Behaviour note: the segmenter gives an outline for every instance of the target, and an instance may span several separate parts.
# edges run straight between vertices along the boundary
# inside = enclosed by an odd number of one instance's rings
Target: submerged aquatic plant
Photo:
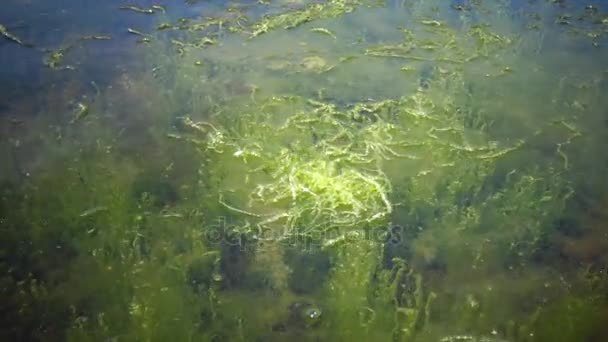
[[[142,83],[159,86],[157,94],[131,82],[128,91],[115,86],[95,97],[94,115],[88,115],[90,102],[78,103],[68,133],[87,127],[86,142],[76,140],[71,147],[79,162],[64,175],[67,158],[54,168],[62,182],[42,182],[39,175],[27,180],[19,214],[32,222],[24,226],[33,237],[53,225],[51,244],[40,238],[29,245],[55,256],[67,250],[64,238],[74,242],[66,256],[73,276],[66,280],[51,274],[46,283],[12,269],[6,281],[34,299],[17,299],[23,306],[60,297],[65,303],[66,330],[71,340],[135,339],[226,340],[366,340],[391,341],[528,340],[532,333],[554,336],[547,327],[552,316],[565,321],[579,312],[595,319],[600,315],[585,300],[602,300],[595,288],[605,288],[606,280],[598,265],[574,274],[587,278],[584,294],[572,294],[571,278],[539,261],[547,257],[552,230],[576,192],[569,176],[583,169],[575,152],[585,150],[582,120],[597,103],[588,89],[606,81],[598,77],[579,90],[587,97],[576,97],[559,81],[557,91],[538,92],[540,107],[525,93],[539,90],[531,86],[517,93],[518,79],[527,85],[546,75],[533,72],[520,78],[525,67],[514,56],[519,36],[482,23],[488,9],[503,8],[506,2],[436,6],[420,0],[393,5],[415,9],[415,15],[390,17],[378,31],[395,32],[395,36],[373,33],[378,17],[349,26],[347,15],[367,1],[316,1],[288,11],[247,18],[244,10],[233,6],[219,16],[160,23],[155,34],[128,30],[149,43],[146,58],[152,72]],[[59,69],[70,45],[50,53],[48,65]],[[4,195],[0,204],[9,218],[14,219],[13,196]],[[580,253],[572,240],[569,236],[563,249],[573,256]],[[7,257],[21,253],[9,235]],[[458,10],[459,22],[444,17],[444,10]],[[66,155],[67,134],[49,133],[64,136],[59,154]],[[271,39],[249,39],[275,30]],[[124,128],[124,117],[142,119]],[[553,305],[546,304],[564,294],[573,295]],[[542,79],[541,86],[554,85],[552,76]],[[574,327],[570,335],[582,336],[584,328]],[[554,109],[564,117],[546,120]],[[112,90],[124,97],[118,107]],[[306,22],[329,19],[313,28]],[[145,131],[145,139],[130,138]],[[99,104],[107,97],[109,110]],[[290,41],[284,47],[273,40]],[[34,264],[46,261],[37,255]],[[167,143],[166,135],[179,141]]]

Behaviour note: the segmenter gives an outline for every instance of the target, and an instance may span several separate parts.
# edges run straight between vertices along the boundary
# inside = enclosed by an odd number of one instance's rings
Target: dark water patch
[[[203,294],[217,281],[213,278],[218,276],[218,264],[217,266],[218,258],[214,255],[210,255],[208,256],[203,256],[196,259],[191,262],[188,267],[186,277],[188,284],[197,294]]]
[[[221,241],[220,247],[221,259],[220,268],[224,279],[223,286],[227,288],[244,288],[253,290],[267,287],[263,274],[251,274],[249,271],[255,246],[255,241],[244,235],[222,232],[218,237],[217,241]]]
[[[285,252],[285,261],[290,269],[289,287],[294,293],[301,294],[307,294],[314,293],[321,289],[331,269],[331,264],[330,257],[327,252],[323,251],[320,247],[312,247],[301,249],[299,245],[289,247]]]
[[[154,207],[161,208],[176,204],[179,200],[178,192],[173,184],[168,180],[162,178],[165,178],[158,174],[144,174],[137,178],[132,185],[132,192],[134,200],[139,201],[143,201],[150,204]]]

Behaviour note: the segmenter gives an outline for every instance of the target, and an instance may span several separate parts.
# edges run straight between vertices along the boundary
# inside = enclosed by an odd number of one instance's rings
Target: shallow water
[[[608,319],[608,245],[606,173],[608,63],[608,8],[600,1],[438,1],[312,0],[141,2],[122,2],[9,0],[0,10],[0,150],[1,308],[4,319],[0,339],[26,341],[286,341],[603,341],[608,339],[603,323]]]

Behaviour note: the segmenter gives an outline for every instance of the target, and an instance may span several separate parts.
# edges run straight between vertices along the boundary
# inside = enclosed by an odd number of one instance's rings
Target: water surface
[[[11,0],[2,5],[0,48],[0,152],[1,306],[5,323],[0,334],[3,340],[42,341],[515,341],[606,341],[608,244],[606,174],[608,59],[608,15],[601,1],[432,1],[318,0],[123,2]]]

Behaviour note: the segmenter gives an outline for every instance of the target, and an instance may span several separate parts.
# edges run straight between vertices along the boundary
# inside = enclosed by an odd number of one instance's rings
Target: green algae
[[[289,29],[295,28],[305,23],[315,20],[330,18],[334,18],[352,12],[358,6],[362,5],[362,2],[358,0],[333,0],[323,3],[310,4],[303,9],[265,17],[251,25],[251,36],[255,37],[278,28]]]
[[[24,42],[24,41],[10,32],[8,30],[4,25],[0,24],[0,36],[1,36],[8,40],[20,45],[28,47],[30,47],[33,45]]]
[[[507,57],[520,41],[487,25],[474,25],[461,32],[435,16],[418,17],[402,35],[386,42],[346,41],[348,30],[299,27],[313,20],[337,20],[352,13],[354,1],[308,5],[300,10],[254,20],[249,33],[265,28],[256,35],[306,34],[320,38],[304,53],[277,53],[280,66],[272,68],[273,58],[254,56],[265,47],[263,40],[227,37],[217,33],[227,22],[213,19],[199,26],[182,23],[197,34],[163,42],[163,35],[181,29],[171,26],[149,35],[151,54],[144,59],[155,71],[140,83],[161,84],[151,97],[131,92],[138,105],[118,103],[132,115],[141,112],[136,124],[115,129],[116,106],[104,110],[99,101],[114,99],[108,91],[90,104],[97,114],[60,129],[64,138],[60,145],[50,133],[47,149],[54,150],[57,162],[16,192],[7,186],[2,198],[3,230],[8,232],[5,255],[30,256],[23,269],[62,269],[60,264],[70,264],[67,273],[20,274],[13,269],[3,281],[20,289],[12,304],[23,309],[15,322],[38,322],[40,328],[32,333],[43,336],[55,325],[57,339],[75,340],[276,340],[525,341],[598,335],[596,324],[602,317],[599,291],[605,283],[604,273],[593,271],[569,274],[580,266],[569,266],[565,274],[538,259],[546,258],[555,223],[576,199],[580,174],[588,169],[577,154],[592,145],[583,113],[595,105],[592,91],[600,92],[597,79],[566,96],[568,87],[550,93],[579,115],[556,116],[523,117],[514,101],[505,112],[498,95],[478,89],[489,86],[509,101],[522,93],[505,91],[525,68]],[[396,96],[371,91],[387,81],[374,67],[380,65],[410,83]],[[367,82],[329,83],[365,64],[372,75]],[[19,251],[10,243],[31,238],[31,246]],[[397,73],[403,62],[391,63],[393,59],[408,60],[407,73]],[[481,87],[471,87],[480,64]],[[144,140],[128,141],[145,127]],[[52,316],[41,315],[42,307],[56,308]],[[6,221],[27,227],[18,233]],[[519,121],[531,128],[513,132]],[[555,332],[555,322],[562,322],[559,334]],[[75,131],[86,123],[86,132]]]

